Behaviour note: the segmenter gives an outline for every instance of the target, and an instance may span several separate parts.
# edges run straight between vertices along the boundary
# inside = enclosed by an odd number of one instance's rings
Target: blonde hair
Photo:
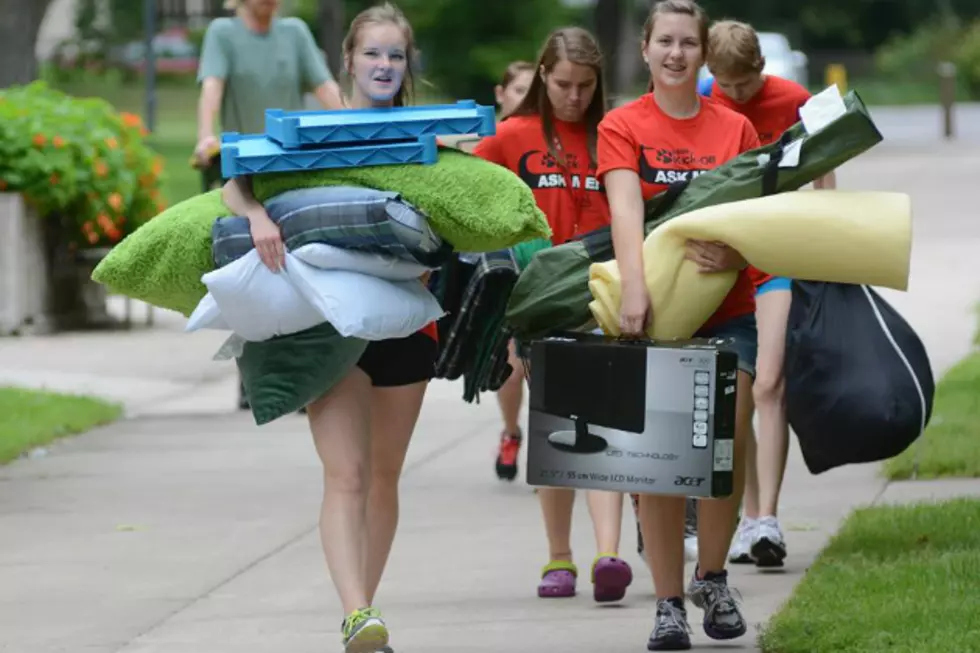
[[[749,24],[733,20],[717,21],[709,30],[708,47],[706,61],[709,71],[716,76],[720,75],[734,77],[762,72],[764,62],[757,33]]]
[[[644,49],[648,46],[658,17],[667,14],[678,14],[691,16],[698,24],[699,39],[701,43],[702,56],[706,58],[707,54],[708,32],[709,19],[704,9],[693,0],[661,0],[653,5],[643,28],[642,45]],[[651,76],[648,86],[648,92],[653,90],[654,83]]]
[[[414,94],[414,77],[413,72],[416,56],[414,34],[412,27],[403,13],[391,2],[384,3],[364,10],[357,14],[352,21],[347,34],[342,43],[342,52],[348,75],[350,64],[361,30],[369,25],[388,24],[394,25],[402,31],[406,41],[406,74],[401,87],[393,98],[393,106],[402,106],[412,101]]]
[[[585,112],[588,148],[592,164],[596,163],[597,128],[605,113],[606,101],[603,79],[603,57],[596,38],[588,31],[579,27],[565,27],[553,31],[546,40],[533,70],[549,74],[561,60],[591,68],[596,76],[596,88],[590,104]],[[551,107],[544,81],[541,74],[535,74],[528,91],[511,116],[540,115],[545,139],[552,157],[564,166],[564,161],[554,144],[556,137]]]

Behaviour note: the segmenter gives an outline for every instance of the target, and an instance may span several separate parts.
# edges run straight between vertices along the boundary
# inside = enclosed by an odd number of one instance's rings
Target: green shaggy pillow
[[[504,249],[530,239],[550,237],[551,233],[544,215],[537,206],[530,188],[509,170],[466,153],[443,149],[437,163],[432,165],[413,164],[260,175],[253,177],[254,192],[261,202],[287,190],[327,185],[359,186],[400,193],[405,199],[428,215],[431,227],[458,251],[479,252]],[[231,215],[221,200],[220,190],[214,190],[188,199],[169,208],[119,243],[99,264],[91,277],[111,291],[189,316],[206,293],[200,277],[213,269],[211,230],[215,219]]]

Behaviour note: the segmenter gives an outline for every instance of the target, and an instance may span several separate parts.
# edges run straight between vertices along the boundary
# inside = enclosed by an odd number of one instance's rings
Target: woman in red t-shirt
[[[583,29],[573,27],[556,30],[547,39],[538,60],[533,81],[521,104],[498,127],[496,135],[480,140],[473,153],[510,169],[529,185],[553,232],[553,243],[560,244],[577,235],[609,224],[608,202],[596,177],[596,128],[604,113],[605,99],[602,82],[602,57],[595,38]],[[621,600],[633,578],[629,565],[618,556],[621,530],[623,494],[590,490],[587,494],[599,554],[591,566],[595,600],[603,602]],[[575,490],[543,487],[538,489],[549,545],[550,560],[543,570],[537,594],[542,598],[574,596],[578,571],[572,560],[570,533]],[[521,437],[520,432],[502,434],[512,445],[515,460]]]
[[[746,118],[713,102],[701,101],[697,92],[697,72],[704,63],[708,21],[702,9],[692,0],[664,0],[655,4],[644,27],[643,56],[651,71],[651,92],[608,113],[598,128],[599,174],[606,188],[612,215],[612,234],[616,258],[622,278],[621,326],[623,334],[642,335],[649,321],[656,319],[656,306],[651,306],[644,276],[642,259],[644,202],[666,189],[671,183],[690,179],[760,145],[757,133]],[[743,258],[731,248],[708,242],[690,242],[687,255],[705,274],[732,269],[741,269],[732,291],[697,335],[732,338],[739,361],[734,466],[734,495],[724,500],[699,501],[699,563],[687,591],[695,605],[704,608],[703,630],[713,639],[731,639],[743,635],[748,628],[727,585],[726,557],[734,528],[742,488],[744,440],[751,433],[752,389],[756,349],[753,287]],[[652,650],[680,650],[691,648],[684,597],[684,498],[643,495],[638,500],[638,516],[658,599],[655,625],[647,646]]]

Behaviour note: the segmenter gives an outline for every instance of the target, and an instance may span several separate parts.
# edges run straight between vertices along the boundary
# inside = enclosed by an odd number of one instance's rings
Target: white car
[[[763,72],[794,81],[805,87],[808,87],[807,57],[803,52],[792,49],[788,39],[784,34],[770,32],[760,32],[758,35],[763,56],[767,62]],[[705,65],[699,72],[699,80],[703,80],[712,76]]]

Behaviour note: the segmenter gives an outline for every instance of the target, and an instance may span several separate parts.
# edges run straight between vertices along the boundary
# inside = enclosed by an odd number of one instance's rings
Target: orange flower
[[[91,221],[86,221],[82,226],[83,233],[90,244],[94,244],[99,241],[99,237],[95,230],[94,225]]]
[[[122,235],[121,231],[113,226],[111,229],[107,229],[106,233],[109,238],[111,242],[117,242],[121,239]]]
[[[110,218],[105,214],[99,214],[97,218],[97,222],[104,232],[107,234],[116,228],[114,224]]]
[[[143,123],[141,117],[135,114],[128,112],[121,112],[120,116],[124,124],[129,127],[142,127]]]
[[[34,145],[39,148],[46,146],[47,141],[46,137],[42,134],[35,134],[32,140]]]
[[[52,139],[52,143],[54,147],[59,148],[63,147],[65,145],[65,141],[61,136],[56,136]]]
[[[107,200],[109,205],[116,211],[120,211],[123,205],[123,201],[122,196],[118,193],[114,192],[109,195]]]
[[[159,176],[163,171],[163,160],[159,157],[155,157],[152,164],[152,172],[155,176]]]
[[[107,176],[108,172],[108,167],[105,162],[100,160],[96,160],[93,166],[95,173],[98,177],[103,177]]]
[[[113,149],[113,150],[118,148],[118,140],[114,137],[109,137],[104,140],[106,145],[109,149]]]

